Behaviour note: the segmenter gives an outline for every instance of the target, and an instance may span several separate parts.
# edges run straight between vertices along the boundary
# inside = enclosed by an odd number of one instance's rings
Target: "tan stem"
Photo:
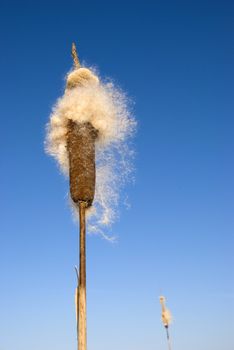
[[[78,57],[75,43],[72,43],[72,55],[75,68],[75,69],[79,69],[81,67],[80,62]]]
[[[79,261],[79,277],[78,298],[78,350],[86,350],[87,346],[86,313],[86,241],[85,218],[85,212],[87,204],[81,201],[79,203],[79,208],[80,230],[80,238],[79,242],[80,246]]]
[[[170,340],[168,327],[164,327],[166,328],[167,337],[168,345],[168,350],[172,350],[171,345],[171,341]]]

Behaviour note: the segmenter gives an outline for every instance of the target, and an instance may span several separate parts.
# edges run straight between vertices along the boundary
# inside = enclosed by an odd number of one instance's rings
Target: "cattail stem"
[[[168,327],[165,327],[167,336],[168,348],[168,350],[172,350],[171,345],[169,333]]]
[[[79,251],[79,275],[78,298],[78,313],[79,311],[78,318],[78,350],[86,350],[87,346],[87,342],[86,319],[86,240],[85,217],[85,211],[87,206],[87,202],[79,201],[79,210],[80,228]]]

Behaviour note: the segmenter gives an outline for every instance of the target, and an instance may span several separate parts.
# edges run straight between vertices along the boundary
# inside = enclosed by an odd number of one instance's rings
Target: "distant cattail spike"
[[[168,327],[171,322],[171,318],[172,319],[170,311],[166,308],[165,303],[165,298],[164,296],[160,296],[160,303],[162,308],[162,312],[161,317],[162,315],[162,321],[165,327]]]
[[[97,136],[97,132],[95,128],[88,122],[84,123],[76,123],[69,119],[67,129],[67,146],[69,158],[70,191],[71,197],[74,203],[85,202],[87,207],[91,206],[94,198],[95,190],[95,140]]]
[[[75,69],[79,69],[81,67],[80,62],[78,57],[75,43],[72,43],[72,52],[71,50],[72,55],[75,68]]]
[[[162,321],[162,322],[166,330],[167,340],[168,346],[168,350],[170,350],[172,349],[171,344],[171,342],[169,334],[169,329],[168,329],[170,322],[171,324],[171,319],[172,319],[170,311],[166,308],[165,303],[166,300],[164,296],[160,296],[160,298],[159,298],[162,309],[162,315],[161,313]]]

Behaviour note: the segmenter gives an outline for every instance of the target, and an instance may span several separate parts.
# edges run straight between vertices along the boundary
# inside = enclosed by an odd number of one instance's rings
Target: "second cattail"
[[[172,317],[170,312],[168,308],[166,308],[165,302],[166,300],[164,296],[160,296],[160,298],[159,298],[162,310],[161,316],[162,322],[166,330],[168,346],[168,350],[171,350],[171,343],[169,333],[169,326],[172,320]]]

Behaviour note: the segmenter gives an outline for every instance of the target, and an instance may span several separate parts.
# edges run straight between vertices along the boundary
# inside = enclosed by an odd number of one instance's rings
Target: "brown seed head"
[[[69,158],[70,191],[71,197],[74,203],[78,204],[80,202],[86,202],[87,207],[91,206],[94,198],[95,190],[95,140],[97,136],[97,132],[94,128],[89,122],[83,123],[76,123],[70,120],[69,119],[68,125],[67,142],[67,146]]]

